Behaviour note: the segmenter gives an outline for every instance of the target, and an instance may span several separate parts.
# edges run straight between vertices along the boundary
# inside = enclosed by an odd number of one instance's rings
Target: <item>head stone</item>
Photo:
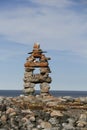
[[[40,49],[40,44],[38,43],[34,43],[33,49],[36,50]]]

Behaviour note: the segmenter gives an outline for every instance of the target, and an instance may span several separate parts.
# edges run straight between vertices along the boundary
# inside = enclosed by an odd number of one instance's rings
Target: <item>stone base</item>
[[[46,92],[42,93],[41,91],[40,95],[44,97],[45,96],[51,96],[51,94],[49,92],[45,93]]]
[[[35,93],[35,89],[33,88],[24,88],[23,92],[27,95],[33,95]]]

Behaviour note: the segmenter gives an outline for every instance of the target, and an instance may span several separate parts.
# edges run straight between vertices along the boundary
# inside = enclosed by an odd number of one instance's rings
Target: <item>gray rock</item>
[[[34,88],[35,86],[35,84],[30,82],[26,82],[25,84],[24,82],[24,86],[25,90],[27,88]]]
[[[59,124],[59,120],[58,119],[57,120],[55,116],[54,118],[50,118],[49,121],[52,125],[53,126],[59,126],[56,124]]]
[[[54,127],[49,130],[61,130],[60,127]]]
[[[81,97],[79,98],[82,103],[87,103],[87,97]]]
[[[81,113],[79,120],[87,122],[87,113],[83,113],[82,115]]]
[[[39,130],[36,128],[32,128],[32,130]]]
[[[51,117],[63,117],[64,115],[61,111],[55,110],[53,110],[50,114]]]
[[[0,104],[2,104],[4,100],[4,97],[0,96]]]
[[[46,87],[40,87],[41,93],[48,93],[50,88],[49,86],[44,86]]]
[[[29,80],[27,81],[30,81],[32,83],[37,83],[35,84],[39,83],[48,82],[46,83],[51,83],[51,77],[47,76],[48,77],[44,77],[44,75],[39,74],[36,74],[29,76]],[[26,78],[28,77],[24,77]],[[25,80],[27,79],[23,79]]]
[[[26,72],[24,73],[24,77],[27,78],[28,76],[28,79],[31,75],[32,77],[33,72],[32,71],[30,72]]]
[[[62,130],[77,130],[70,124],[64,123],[62,124],[63,128]]]
[[[0,128],[0,130],[9,130],[6,128]]]
[[[34,67],[25,67],[25,72],[30,72],[34,70]]]
[[[40,73],[43,74],[47,73],[51,73],[50,68],[48,67],[43,67],[45,68],[40,68]]]
[[[75,123],[75,119],[71,118],[68,118],[67,120],[69,124],[73,125]]]
[[[77,126],[81,128],[82,126],[82,128],[86,126],[87,124],[87,122],[79,120],[78,122],[77,120]]]
[[[30,88],[28,88],[24,89],[24,93],[29,94],[33,94],[35,91],[36,90],[32,87]]]
[[[77,122],[77,126],[80,127],[85,127],[87,124],[87,113],[83,113],[82,115],[81,113],[79,120]]]
[[[40,124],[41,128],[44,129],[51,129],[52,127],[50,123],[49,122],[45,122],[43,120]]]
[[[62,98],[67,100],[65,101],[73,102],[74,100],[74,98],[70,96],[65,96]]]

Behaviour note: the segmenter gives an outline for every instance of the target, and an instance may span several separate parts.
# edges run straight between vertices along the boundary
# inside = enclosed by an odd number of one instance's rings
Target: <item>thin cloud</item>
[[[21,44],[15,42],[11,42],[4,39],[4,41],[2,38],[2,41],[0,37],[0,61],[5,61],[6,62],[10,60],[11,61],[12,60],[16,60],[17,57],[22,57],[26,54],[28,47],[31,48],[29,46]]]
[[[0,34],[5,35],[7,40],[17,42],[21,44],[30,44],[36,41],[37,42],[41,43],[43,48],[56,49],[71,50],[71,51],[79,53],[79,54],[87,56],[87,40],[86,36],[87,32],[87,17],[85,13],[83,12],[79,13],[79,16],[76,11],[75,9],[75,12],[73,6],[78,3],[66,0],[61,1],[55,0],[54,1],[52,0],[49,2],[49,0],[44,1],[40,0],[35,1],[32,1],[32,8],[29,7],[25,5],[23,6],[19,6],[19,8],[16,8],[11,11],[8,10],[4,11],[2,10],[1,14],[0,15]],[[31,1],[26,0],[26,1],[31,3]],[[68,8],[71,7],[72,7],[72,9]],[[35,6],[36,4],[36,8]]]

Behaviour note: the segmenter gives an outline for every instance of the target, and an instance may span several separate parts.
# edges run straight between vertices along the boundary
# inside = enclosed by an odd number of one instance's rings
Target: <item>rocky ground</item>
[[[73,98],[68,96],[62,97],[44,96],[37,95],[35,96],[26,96],[20,95],[22,96],[14,97],[0,97],[0,130],[87,130],[87,97],[85,97]]]

